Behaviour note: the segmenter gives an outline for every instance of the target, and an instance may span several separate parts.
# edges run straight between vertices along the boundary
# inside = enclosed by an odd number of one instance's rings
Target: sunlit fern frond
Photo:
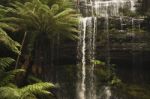
[[[74,10],[70,8],[66,9],[65,10],[61,12],[54,16],[56,17],[53,18],[60,19],[62,18],[62,19],[66,16],[70,15],[71,13],[75,11],[76,10]]]
[[[54,85],[50,83],[47,82],[45,83],[40,82],[42,83],[37,83],[32,85],[28,85],[22,88],[5,87],[0,87],[0,98],[3,99],[37,99],[37,96],[44,95],[48,96],[52,96],[53,94],[48,90],[55,87],[54,86]]]
[[[0,44],[6,45],[5,46],[9,49],[10,49],[14,52],[19,54],[20,53],[19,49],[20,45],[19,43],[10,38],[4,30],[0,28]]]
[[[29,93],[23,94],[25,93],[21,93],[19,88],[5,87],[0,87],[0,99],[37,99],[35,95]]]
[[[1,19],[0,24],[0,44],[4,45],[6,47],[14,52],[19,54],[20,53],[19,49],[20,45],[19,43],[15,41],[10,37],[9,36],[6,32],[6,30],[13,32],[16,31],[17,27],[16,29],[17,25],[10,22],[6,22],[1,20],[5,17],[6,17],[7,13],[11,10],[11,8],[2,6],[0,4],[0,21]],[[10,17],[9,21],[11,19]]]
[[[26,86],[20,89],[20,92],[24,94],[30,93],[31,94],[36,95],[34,96],[39,95],[47,95],[52,96],[53,95],[49,90],[53,88],[55,88],[54,84],[47,82],[42,82],[38,83],[31,85]]]
[[[0,98],[3,99],[19,99],[20,97],[21,96],[19,91],[18,88],[6,87],[0,87]]]
[[[0,27],[7,30],[12,31],[16,31],[16,29],[14,25],[13,24],[9,24],[0,22]]]
[[[46,92],[43,90],[47,90],[53,88],[55,88],[54,84],[46,82],[42,82],[38,83],[35,84],[31,85],[30,85],[23,87],[20,91],[24,93],[24,92],[28,92],[36,94],[38,94],[40,90],[42,90],[44,91],[42,92]],[[49,93],[48,91],[47,93]]]

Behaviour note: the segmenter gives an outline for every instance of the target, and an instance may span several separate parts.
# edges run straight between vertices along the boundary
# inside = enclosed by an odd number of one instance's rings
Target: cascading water
[[[97,22],[97,18],[95,17],[84,17],[86,18],[81,18],[81,22],[80,26],[81,30],[80,39],[81,37],[79,44],[78,43],[79,49],[79,53],[81,53],[77,56],[79,56],[79,60],[81,60],[79,64],[80,67],[78,68],[82,71],[78,73],[78,75],[79,79],[80,79],[77,84],[77,90],[78,96],[77,94],[78,99],[96,99],[95,92],[95,86],[94,81],[95,83],[94,75],[93,70],[94,72],[94,65],[91,61],[95,59],[95,41]]]
[[[86,26],[88,18],[85,18],[81,21],[83,21],[83,32],[82,41],[83,39],[82,43],[83,41],[82,46],[82,55],[83,53],[82,58],[82,78],[81,87],[80,98],[85,99],[85,90],[86,90],[85,86],[85,82],[86,70],[85,68],[86,62],[85,56],[86,58],[85,54],[86,48],[86,40],[85,42],[86,36]]]
[[[83,18],[81,18],[80,31],[81,29],[80,40],[78,44],[78,52],[79,66],[78,64],[79,70],[78,74],[77,91],[77,99],[99,99],[99,97],[97,95],[101,94],[96,92],[96,82],[94,72],[94,65],[91,61],[95,60],[95,50],[96,46],[95,44],[96,40],[97,26],[97,22],[98,18],[105,18],[105,30],[107,38],[106,37],[107,43],[107,55],[106,62],[109,67],[110,63],[110,53],[109,28],[109,18],[112,17],[116,17],[123,16],[121,12],[120,14],[120,8],[128,7],[129,8],[130,6],[130,10],[133,11],[135,10],[135,1],[137,0],[78,0],[79,7],[81,11],[81,14],[83,11]],[[107,99],[110,99],[111,93],[110,87],[106,85],[105,90]],[[121,23],[121,30],[123,29],[122,24],[122,17],[120,17]]]
[[[106,99],[110,99],[110,98],[112,94],[110,88],[111,87],[106,86],[104,90],[104,91],[106,94]]]
[[[86,60],[87,62],[86,56],[87,58],[86,53],[87,50],[86,49],[88,48],[87,45],[87,39],[86,41],[87,37],[87,26],[91,26],[91,24],[92,18],[90,17],[84,17],[86,18],[81,18],[81,22],[80,26],[81,25],[80,27],[81,31],[80,38],[81,38],[79,43],[78,45],[80,49],[81,46],[81,50],[79,49],[79,52],[82,54],[80,55],[79,56],[81,60],[81,69],[80,67],[81,71],[79,74],[80,79],[78,83],[77,84],[77,88],[78,86],[77,90],[78,94],[77,98],[82,99],[87,99],[85,98],[86,88],[86,82],[85,84],[86,80],[86,67],[87,63]]]
[[[95,83],[95,79],[96,81],[94,74],[94,67],[95,67],[94,63],[91,62],[95,60],[95,49],[96,45],[95,47],[96,36],[97,22],[97,18],[96,17],[92,17],[92,23],[93,21],[92,25],[91,29],[92,27],[92,31],[90,31],[89,40],[89,44],[88,48],[89,52],[88,55],[89,53],[88,61],[89,59],[89,67],[88,72],[89,70],[88,75],[88,83],[87,84],[88,88],[87,95],[86,94],[87,98],[85,99],[92,99],[90,98],[95,99],[96,99],[96,94]]]

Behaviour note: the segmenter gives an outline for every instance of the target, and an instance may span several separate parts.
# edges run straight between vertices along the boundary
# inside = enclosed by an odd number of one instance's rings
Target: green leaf
[[[20,53],[19,49],[20,45],[19,43],[13,40],[9,37],[5,31],[0,28],[0,44],[2,44],[6,46],[6,47],[10,49],[14,52],[19,54]]]

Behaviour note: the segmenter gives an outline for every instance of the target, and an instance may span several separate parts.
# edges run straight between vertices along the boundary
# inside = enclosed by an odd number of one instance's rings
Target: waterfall
[[[78,99],[96,99],[96,97],[95,93],[96,95],[95,91],[96,93],[95,84],[94,69],[94,65],[92,61],[93,60],[95,59],[95,44],[96,38],[95,40],[96,34],[97,22],[97,18],[95,17],[84,17],[86,18],[81,18],[80,29],[81,29],[80,38],[81,38],[78,44],[78,54],[79,60],[81,60],[79,64],[79,69],[82,71],[78,73],[78,76],[79,80],[77,84],[77,95]]]
[[[87,51],[86,49],[88,48],[87,43],[87,39],[86,41],[87,37],[87,26],[91,26],[92,17],[84,17],[86,18],[81,18],[81,22],[80,25],[81,25],[80,27],[81,31],[80,38],[81,38],[79,44],[78,43],[79,48],[81,47],[81,50],[79,49],[79,52],[77,52],[82,54],[78,56],[81,57],[78,59],[81,59],[81,66],[80,70],[81,68],[81,73],[79,73],[80,80],[79,81],[77,84],[77,88],[78,86],[77,90],[78,96],[76,96],[80,99],[86,99],[86,94],[85,96],[86,92],[86,82],[85,84],[86,78],[86,69],[87,61],[86,57],[87,57],[86,53]]]
[[[106,86],[104,90],[104,91],[106,94],[106,99],[110,99],[110,98],[112,94],[109,86]]]
[[[129,6],[131,11],[134,11],[135,9],[135,1],[137,0],[95,0],[94,3],[94,5],[93,5],[95,9],[95,12],[96,16],[105,17],[105,13],[108,12],[109,17],[112,16],[119,16],[120,14],[120,10],[119,12],[120,8],[124,8],[125,6]]]
[[[131,5],[131,9],[129,10],[134,11],[135,11],[135,4],[134,0],[130,0]]]
[[[89,80],[89,83],[88,86],[89,84],[88,88],[89,86],[87,93],[88,91],[87,95],[87,98],[85,99],[96,99],[96,89],[95,86],[96,88],[95,83],[96,78],[95,80],[94,70],[95,64],[90,62],[94,60],[95,60],[95,50],[96,46],[95,45],[96,37],[97,23],[97,18],[95,17],[93,17],[92,20],[93,27],[91,27],[92,29],[91,34],[90,32],[89,38],[92,38],[90,39],[89,54],[89,62],[90,60],[89,66],[90,64],[89,69],[89,74],[91,75],[88,76]]]
[[[85,85],[85,81],[86,71],[85,67],[86,63],[85,55],[86,47],[86,40],[85,42],[86,34],[86,25],[88,18],[84,18],[83,21],[83,34],[82,41],[83,39],[82,43],[83,41],[82,46],[82,55],[83,53],[82,58],[82,77],[81,88],[80,97],[83,99],[85,99],[85,89],[86,91]]]
[[[106,48],[107,53],[106,58],[107,56],[106,61],[107,65],[110,66],[110,45],[109,22],[109,18],[112,17],[120,17],[121,27],[121,31],[123,28],[123,24],[122,20],[123,16],[121,12],[120,14],[120,8],[124,9],[123,8],[125,7],[128,8],[132,11],[135,11],[135,1],[137,0],[79,0],[77,1],[79,5],[80,11],[83,15],[83,18],[81,18],[80,23],[80,27],[81,33],[78,35],[80,35],[80,39],[78,43],[78,57],[79,61],[78,66],[79,71],[78,72],[77,91],[77,99],[98,99],[96,95],[101,93],[97,93],[96,88],[96,79],[94,74],[94,70],[95,66],[91,61],[95,60],[96,46],[96,42],[97,26],[97,22],[99,18],[105,18],[105,27],[106,39],[107,43]],[[110,99],[111,93],[111,89],[109,86],[105,88],[106,97],[108,97],[105,99]]]
[[[123,31],[123,20],[121,16],[120,17],[120,31]]]

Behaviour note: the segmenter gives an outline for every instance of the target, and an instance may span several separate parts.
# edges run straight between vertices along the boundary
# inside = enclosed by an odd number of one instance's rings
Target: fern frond
[[[18,48],[19,46],[20,48],[20,44],[17,42],[13,40],[9,37],[5,31],[0,28],[0,43],[3,44],[14,52],[19,54],[20,52]]]
[[[23,93],[25,94],[21,94],[20,99],[38,99],[36,96],[30,93]]]
[[[65,16],[69,15],[73,12],[74,12],[76,11],[70,8],[68,8],[63,11],[54,16],[55,19],[62,18]]]
[[[20,95],[21,95],[18,89],[17,88],[5,87],[0,87],[0,98],[3,99],[19,99]]]
[[[14,61],[15,63],[15,60],[9,57],[5,58],[0,58],[0,71],[4,71],[5,69],[6,68],[10,66]]]
[[[0,27],[4,29],[10,30],[11,31],[15,31],[16,29],[9,24],[4,23],[0,22]]]
[[[58,0],[57,4],[59,4],[60,8],[61,11],[65,9],[66,8],[72,8],[73,7],[73,3],[69,0]]]
[[[26,92],[38,95],[43,94],[47,94],[52,95],[52,93],[46,90],[56,87],[54,85],[54,84],[46,82],[41,83],[43,82],[39,83],[38,83],[31,85],[29,85],[24,87],[20,90],[22,93],[26,93]]]
[[[1,72],[0,79],[0,86],[4,86],[13,81],[16,76],[16,74],[21,73],[26,71],[22,69],[15,69],[17,70],[13,70],[8,72]]]
[[[37,99],[36,96],[43,95],[52,96],[52,93],[49,91],[47,91],[51,88],[54,88],[54,85],[50,83],[46,82],[48,83],[39,83],[31,85],[26,86],[22,88],[10,87],[0,87],[0,98],[3,99]]]
[[[57,14],[57,13],[59,9],[59,5],[58,4],[54,4],[53,6],[52,4],[50,11],[51,9],[51,11],[54,15]]]

